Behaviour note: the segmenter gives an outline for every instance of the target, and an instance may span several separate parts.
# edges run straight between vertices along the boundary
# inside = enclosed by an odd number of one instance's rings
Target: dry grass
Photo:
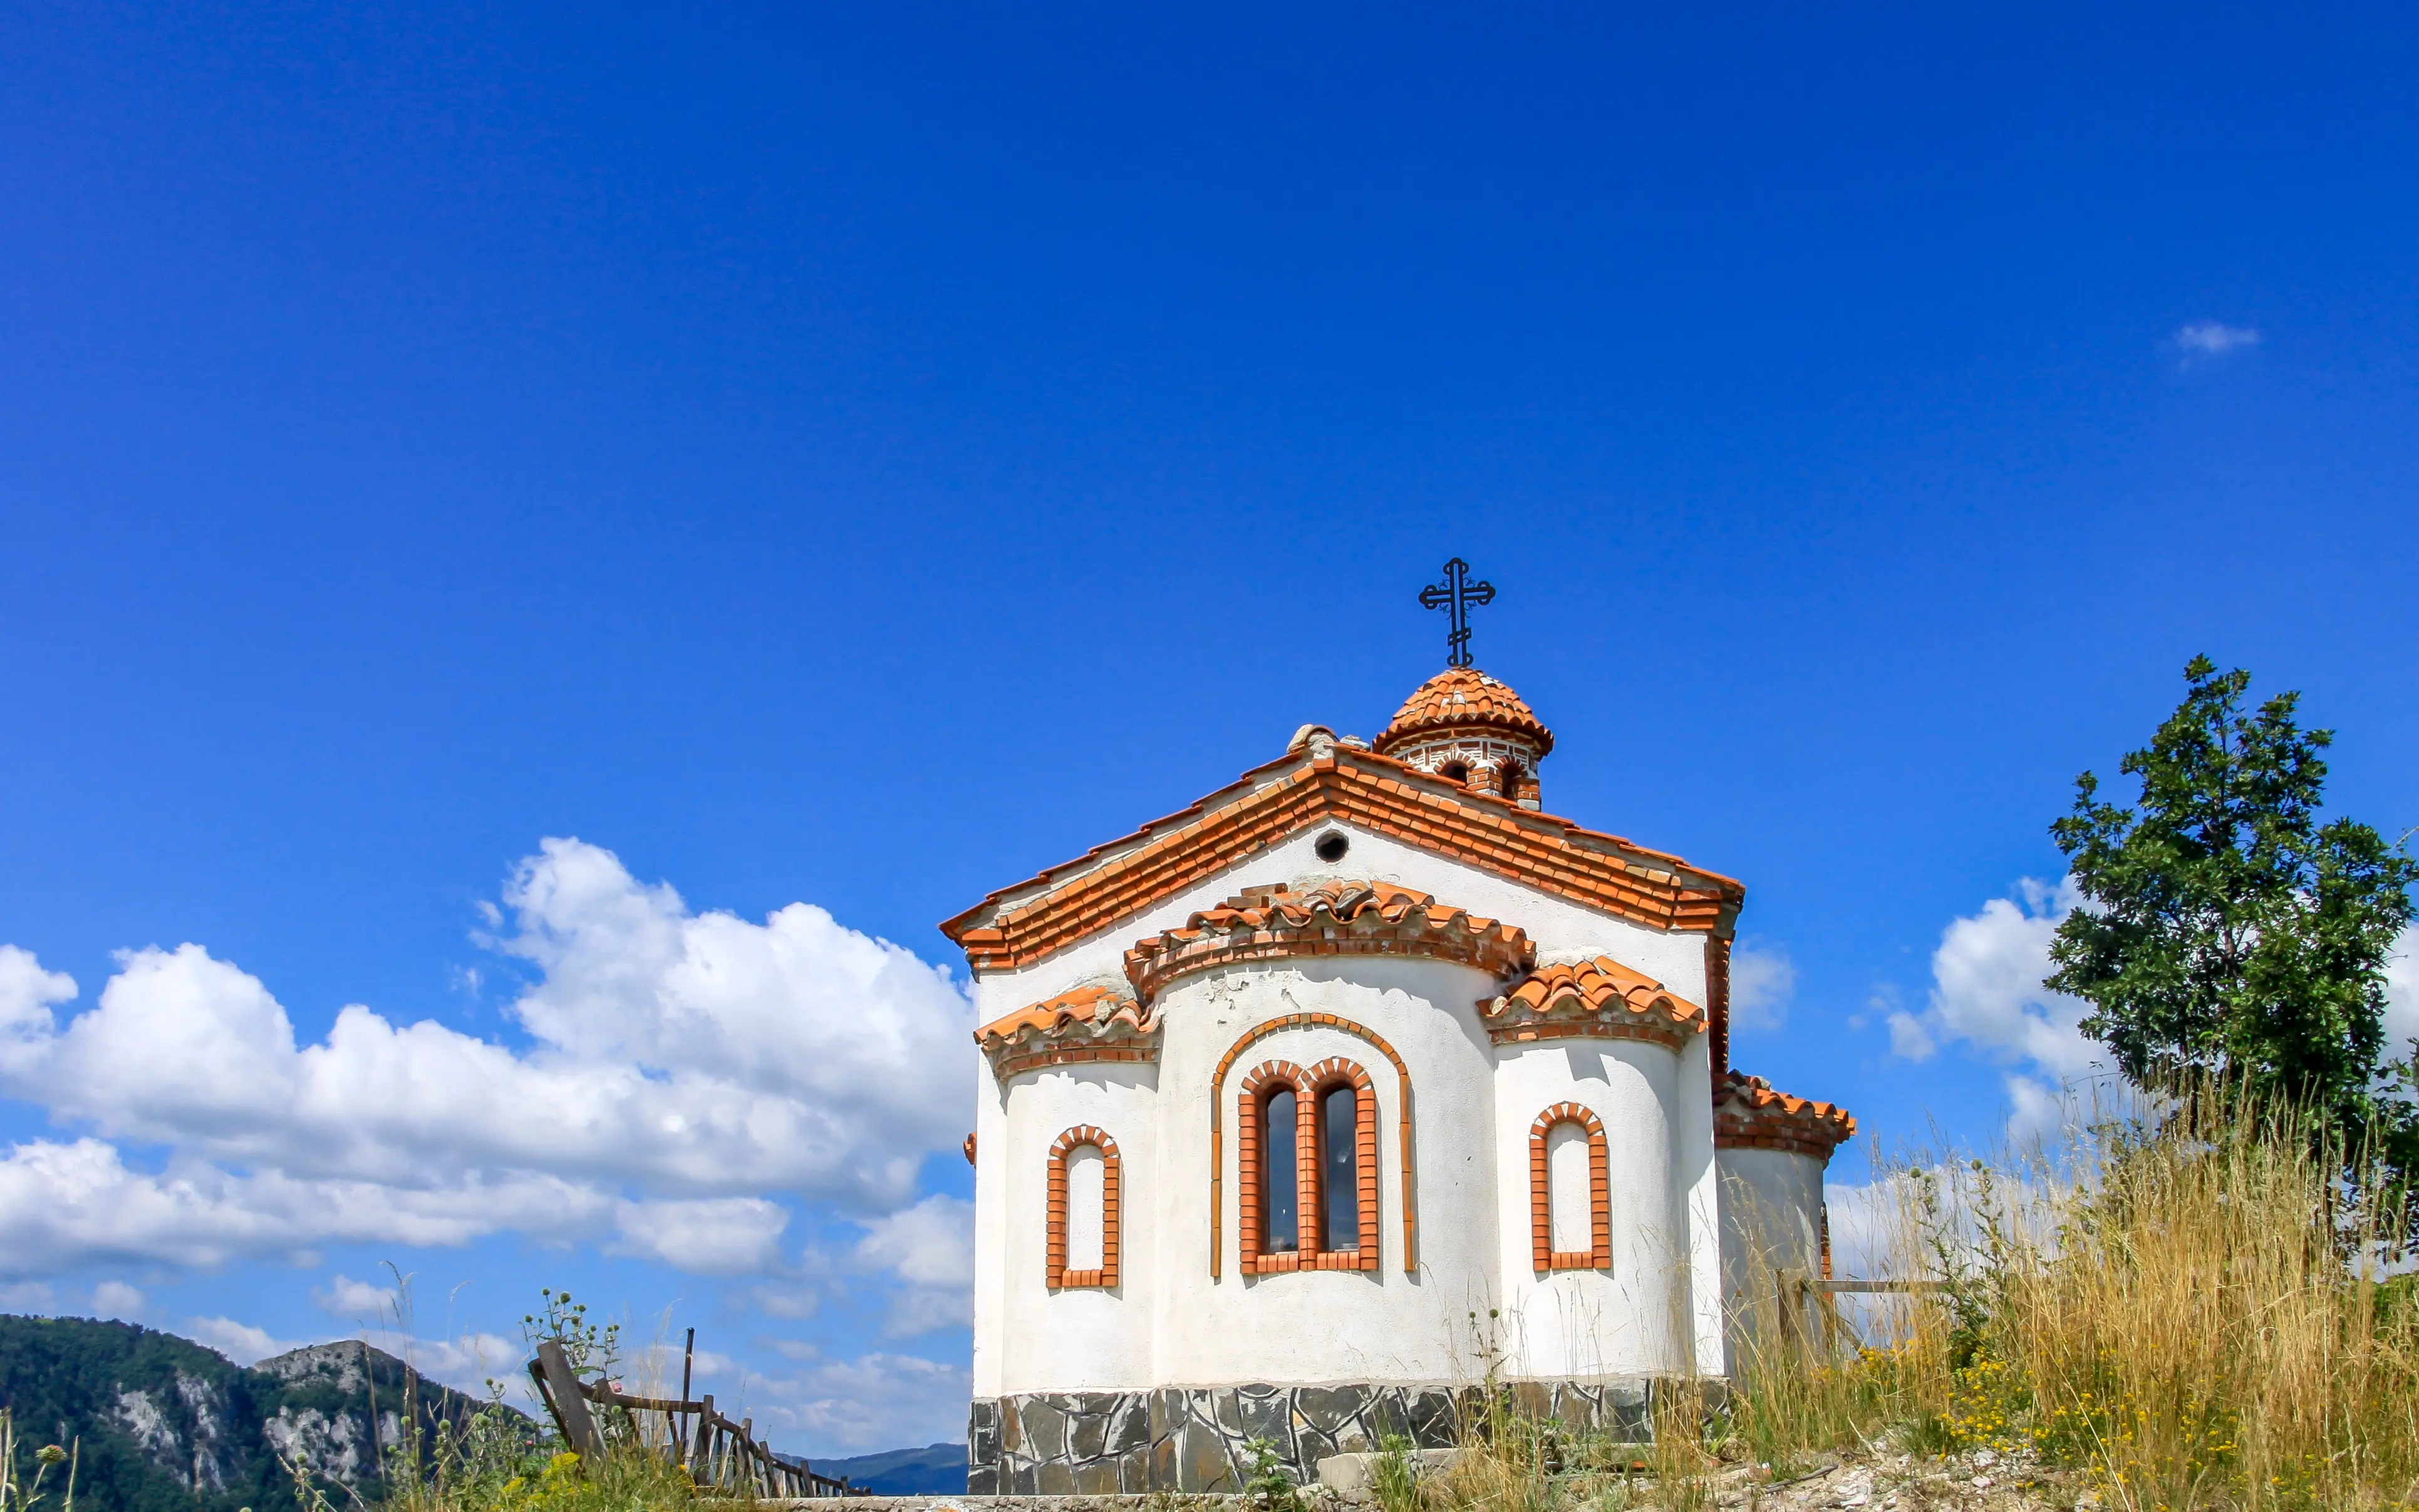
[[[1884,1185],[1897,1198],[1894,1231],[1877,1271],[1947,1280],[1945,1292],[1889,1299],[1870,1347],[1808,1345],[1772,1316],[1754,1320],[1764,1344],[1735,1362],[1730,1399],[1711,1412],[1677,1396],[1659,1410],[1651,1483],[1623,1486],[1618,1505],[1707,1506],[1716,1476],[1737,1496],[1741,1464],[1768,1484],[1845,1454],[1881,1464],[1990,1449],[2043,1482],[2042,1505],[2088,1501],[2123,1512],[2323,1508],[2360,1512],[2419,1505],[2419,1312],[2405,1283],[2380,1284],[2374,1262],[2397,1215],[2353,1210],[2298,1129],[2262,1124],[2212,1099],[2152,1136],[2120,1124],[2073,1134],[2064,1146],[2021,1161],[1903,1164]],[[1499,1431],[1462,1466],[1423,1488],[1431,1512],[1546,1512],[1615,1504],[1598,1482],[1522,1474]]]

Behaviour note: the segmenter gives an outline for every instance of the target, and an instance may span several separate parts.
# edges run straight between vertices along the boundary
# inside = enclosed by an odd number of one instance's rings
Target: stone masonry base
[[[968,1493],[979,1496],[1091,1496],[1158,1491],[1238,1493],[1250,1472],[1247,1440],[1267,1439],[1298,1484],[1315,1481],[1318,1460],[1334,1455],[1376,1452],[1383,1436],[1399,1435],[1419,1448],[1453,1447],[1482,1399],[1480,1388],[1467,1385],[1348,1382],[1312,1386],[1248,1385],[1106,1393],[1036,1393],[974,1401],[970,1414]],[[1584,1381],[1516,1381],[1502,1386],[1520,1414],[1636,1443],[1647,1439],[1652,1381],[1629,1378]]]

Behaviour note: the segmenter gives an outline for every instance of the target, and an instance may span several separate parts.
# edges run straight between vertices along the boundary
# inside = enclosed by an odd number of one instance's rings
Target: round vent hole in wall
[[[1342,860],[1348,851],[1349,843],[1348,837],[1340,833],[1329,833],[1317,841],[1314,848],[1316,856],[1323,862],[1333,863]]]

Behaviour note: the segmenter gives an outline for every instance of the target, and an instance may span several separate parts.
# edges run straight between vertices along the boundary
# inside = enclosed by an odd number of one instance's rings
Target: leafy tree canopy
[[[2331,731],[2300,729],[2293,691],[2247,707],[2250,674],[2197,656],[2185,668],[2186,698],[2144,748],[2122,758],[2120,772],[2141,782],[2136,808],[2101,801],[2099,781],[2088,770],[2077,779],[2074,809],[2051,826],[2085,902],[2059,925],[2046,985],[2091,1003],[2084,1029],[2108,1046],[2129,1081],[2162,1090],[2210,1077],[2309,1117],[2325,1135],[2353,1140],[2373,1134],[2399,1186],[2419,1167],[2419,1110],[2409,1097],[2419,1070],[2419,1044],[2393,1062],[2384,1041],[2384,962],[2413,912],[2409,891],[2419,864],[2365,823],[2319,817]]]

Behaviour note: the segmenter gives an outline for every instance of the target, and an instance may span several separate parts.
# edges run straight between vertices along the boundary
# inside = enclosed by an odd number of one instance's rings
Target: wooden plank
[[[584,1457],[601,1457],[605,1446],[589,1410],[587,1397],[560,1341],[547,1340],[538,1345],[537,1361],[548,1390],[549,1400],[568,1446]]]

